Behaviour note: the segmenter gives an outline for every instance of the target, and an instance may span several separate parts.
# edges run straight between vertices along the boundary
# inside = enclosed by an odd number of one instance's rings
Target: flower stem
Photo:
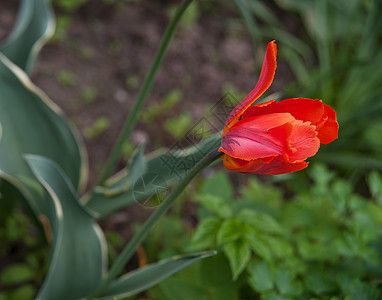
[[[219,152],[215,149],[198,162],[193,168],[183,179],[170,194],[151,215],[136,234],[132,238],[115,261],[97,293],[98,294],[115,278],[120,274],[126,264],[135,252],[137,247],[141,244],[148,234],[151,229],[156,225],[159,220],[167,211],[178,197],[193,179],[206,167],[223,155],[223,153]]]
[[[136,100],[131,110],[128,115],[124,125],[108,159],[100,176],[98,181],[98,185],[103,185],[106,180],[111,174],[115,165],[120,157],[124,143],[129,136],[137,120],[152,86],[156,75],[163,60],[170,42],[174,34],[181,17],[189,5],[194,0],[183,0],[167,28],[153,62],[151,67],[142,85]]]

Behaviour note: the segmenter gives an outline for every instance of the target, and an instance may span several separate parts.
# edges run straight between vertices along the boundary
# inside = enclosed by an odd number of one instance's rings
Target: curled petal
[[[339,126],[338,122],[336,120],[336,114],[335,112],[330,106],[323,104],[324,108],[324,112],[321,123],[317,125],[318,137],[323,144],[327,144],[338,138],[338,134]]]
[[[287,161],[282,157],[271,158],[270,162],[267,158],[248,161],[235,158],[225,155],[224,160],[224,164],[227,169],[244,173],[260,174],[269,175],[276,175],[295,172],[303,169],[307,167],[308,163],[304,161],[297,161],[292,163]]]
[[[288,161],[292,162],[304,160],[316,154],[320,146],[320,141],[317,135],[316,127],[309,122],[305,122],[297,120],[293,123],[292,132],[289,138],[289,145],[288,150],[286,153],[288,157]]]
[[[238,121],[240,117],[246,109],[266,91],[272,83],[275,73],[277,65],[276,62],[277,51],[277,47],[274,40],[268,44],[259,79],[255,87],[242,102],[238,104],[228,117],[225,123],[225,127],[223,131],[223,137],[229,129]]]

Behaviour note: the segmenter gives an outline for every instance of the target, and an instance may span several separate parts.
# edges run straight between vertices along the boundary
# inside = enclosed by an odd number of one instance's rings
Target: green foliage
[[[291,199],[283,200],[283,190],[255,179],[251,178],[248,185],[240,188],[241,196],[232,201],[233,188],[225,174],[219,172],[204,182],[200,192],[195,198],[201,206],[199,211],[202,218],[186,250],[197,251],[209,249],[220,249],[220,255],[227,257],[224,263],[209,268],[207,274],[221,273],[229,267],[231,275],[224,288],[229,287],[239,295],[246,295],[247,299],[312,299],[344,299],[378,299],[382,294],[380,266],[382,262],[381,248],[382,230],[382,206],[378,199],[382,178],[377,172],[370,173],[369,186],[373,199],[367,199],[353,191],[353,187],[322,165],[317,164],[310,167],[309,180],[306,184],[291,185],[288,192],[294,195]],[[210,287],[199,285],[198,264],[192,268],[175,276],[172,280],[165,281],[152,291],[154,295],[160,295],[159,290],[165,294],[157,299],[175,299],[177,292],[167,286],[178,282],[195,293],[206,295]],[[177,236],[185,236],[179,228]],[[212,296],[204,299],[214,299]],[[207,264],[208,260],[200,264]]]
[[[37,286],[41,285],[46,272],[45,264],[48,253],[47,247],[41,247],[41,238],[38,234],[37,228],[31,224],[30,218],[20,209],[20,205],[16,205],[11,211],[8,211],[9,216],[0,218],[0,238],[2,247],[0,249],[0,299],[8,299],[12,300],[23,299],[32,299],[37,293]],[[43,261],[44,266],[40,267]]]
[[[179,101],[181,100],[182,96],[182,92],[179,90],[175,89],[168,93],[163,99],[161,103],[156,104],[152,105],[142,112],[141,116],[141,120],[144,122],[148,122],[148,123],[156,121],[158,118],[162,118],[166,116],[167,116],[168,112],[172,110]],[[136,80],[131,78],[127,81],[127,84],[133,84]]]
[[[62,84],[64,86],[75,86],[77,80],[76,75],[70,72],[65,70],[61,70],[57,75],[57,79],[61,85]]]
[[[88,0],[53,0],[53,5],[57,6],[59,8],[69,13],[72,12],[73,12],[88,2]]]
[[[82,89],[81,94],[81,98],[83,98],[86,103],[92,103],[96,100],[97,96],[97,89],[95,88],[90,87],[86,87]]]
[[[108,118],[104,116],[102,116],[95,120],[92,126],[85,128],[83,132],[84,136],[88,139],[92,139],[96,137],[106,131],[109,127],[110,126],[110,122]]]
[[[181,113],[180,115],[167,120],[164,125],[165,130],[175,138],[180,139],[185,136],[186,133],[192,125],[192,118],[190,114],[188,113]]]

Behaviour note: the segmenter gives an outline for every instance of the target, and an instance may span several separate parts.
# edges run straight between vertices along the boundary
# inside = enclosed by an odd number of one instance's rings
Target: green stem
[[[167,28],[155,57],[151,67],[145,79],[134,104],[128,115],[125,123],[108,159],[98,181],[98,185],[102,185],[110,175],[121,154],[124,142],[127,140],[139,116],[139,114],[150,91],[156,75],[163,60],[170,42],[174,34],[181,17],[189,5],[194,0],[183,0]]]
[[[206,167],[223,155],[223,153],[219,152],[215,149],[196,164],[194,167],[176,187],[168,197],[167,197],[147,220],[126,246],[113,264],[108,274],[97,293],[99,295],[108,284],[121,273],[125,265],[133,255],[137,247],[141,244],[148,234],[151,229],[156,225],[159,220],[167,211],[178,197],[193,179]]]

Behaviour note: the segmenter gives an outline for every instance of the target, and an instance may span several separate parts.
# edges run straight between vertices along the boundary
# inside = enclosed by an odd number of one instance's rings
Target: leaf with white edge
[[[219,133],[208,138],[197,144],[181,150],[169,150],[165,153],[155,154],[146,158],[146,171],[127,191],[112,196],[108,196],[103,193],[96,190],[90,195],[85,196],[84,202],[86,206],[103,217],[117,210],[137,202],[143,203],[150,197],[165,192],[172,186],[181,181],[188,172],[203,158],[214,149],[220,145],[221,141],[221,134]],[[128,175],[127,170],[124,170],[111,179],[112,184],[104,186],[108,189],[112,189],[120,184],[126,182]],[[144,189],[141,189],[143,185],[142,182],[148,182],[149,184],[144,185]]]
[[[35,178],[26,163],[22,158],[22,154],[29,153],[44,156],[56,162],[64,171],[75,188],[81,190],[84,186],[87,173],[87,163],[83,159],[85,152],[74,130],[58,108],[43,92],[33,85],[25,73],[0,53],[0,121],[2,129],[2,136],[0,142],[0,177],[5,179],[19,189],[28,201],[29,205],[36,215],[47,214],[48,209],[43,198],[43,188]]]
[[[134,155],[133,155],[131,160],[128,165],[128,170],[126,178],[125,176],[126,181],[120,180],[116,181],[115,183],[113,182],[110,183],[111,187],[110,188],[104,187],[96,187],[96,192],[102,193],[106,196],[114,196],[125,192],[132,186],[136,183],[138,179],[142,177],[145,172],[146,172],[147,166],[143,153],[145,145],[143,142],[139,147]],[[110,180],[113,181],[113,178]]]
[[[54,31],[54,17],[50,7],[50,0],[23,0],[20,6],[15,26],[13,30],[6,40],[0,44],[0,52],[7,56],[11,61],[17,65],[27,73],[30,73],[37,55],[43,45],[52,35]]]
[[[145,267],[131,272],[112,282],[102,294],[100,299],[120,299],[123,297],[128,297],[144,291],[177,272],[200,260],[216,254],[216,251],[208,251],[204,252],[190,254],[179,256],[175,256],[169,259],[166,259],[149,265]]]
[[[106,243],[102,231],[96,222],[94,217],[81,205],[71,184],[60,168],[51,161],[40,156],[26,155],[25,158],[32,171],[48,193],[45,198],[51,211],[47,215],[51,226],[53,238],[51,261],[47,277],[36,299],[44,299],[67,300],[76,299],[90,295],[97,289],[105,272],[107,263],[106,254]]]

